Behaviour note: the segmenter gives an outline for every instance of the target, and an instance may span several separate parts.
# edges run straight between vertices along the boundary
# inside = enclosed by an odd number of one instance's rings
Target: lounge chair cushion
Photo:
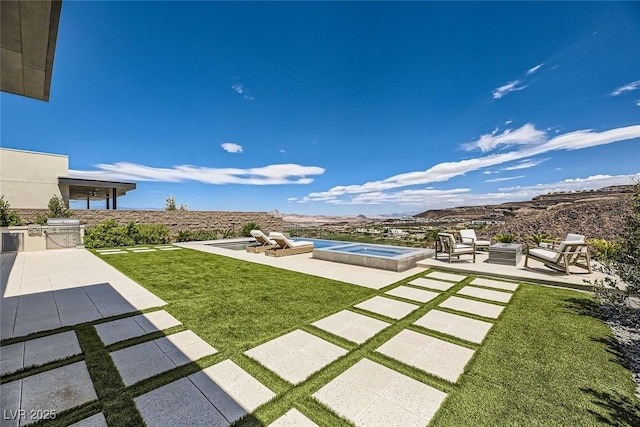
[[[540,248],[533,248],[528,251],[530,255],[540,259],[545,260],[552,263],[556,263],[560,255],[559,253],[551,250]]]
[[[282,247],[289,247],[294,248],[292,247],[314,246],[313,242],[307,241],[294,241],[289,239],[281,233],[277,232],[273,232],[268,236],[282,246],[281,243],[286,244]]]
[[[271,239],[260,230],[255,230],[255,229],[250,232],[251,236],[255,238],[258,242],[264,245],[276,245],[275,241]]]

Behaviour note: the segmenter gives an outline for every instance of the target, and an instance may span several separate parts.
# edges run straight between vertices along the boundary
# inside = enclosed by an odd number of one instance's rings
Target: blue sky
[[[278,211],[307,214],[391,214],[454,206],[524,200],[541,193],[596,188],[640,180],[640,3],[541,2],[529,3],[482,3],[356,2],[352,3],[92,2],[65,2],[62,9],[49,103],[1,93],[2,146],[68,155],[72,177],[135,181],[139,187],[119,201],[119,208],[163,208],[167,194],[192,210]]]

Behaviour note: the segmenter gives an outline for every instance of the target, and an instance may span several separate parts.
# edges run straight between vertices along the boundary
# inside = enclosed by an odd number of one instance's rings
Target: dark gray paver
[[[58,413],[98,398],[84,360],[75,363],[23,378],[20,409],[24,410],[26,414],[36,414],[40,411],[54,411]]]
[[[206,426],[217,427],[228,426],[229,422],[223,416],[188,378],[183,378],[134,398],[134,401],[147,427],[184,426]]]

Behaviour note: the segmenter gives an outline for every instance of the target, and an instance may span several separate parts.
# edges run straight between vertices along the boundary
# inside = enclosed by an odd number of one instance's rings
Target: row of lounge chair
[[[533,259],[543,263],[547,267],[570,274],[570,267],[575,266],[586,270],[592,274],[591,260],[586,240],[584,235],[568,233],[563,241],[542,242],[538,248],[528,248],[526,254],[524,267],[529,269],[529,259]],[[449,264],[455,256],[458,260],[461,255],[472,255],[474,264],[476,260],[476,253],[479,248],[491,248],[491,242],[477,239],[474,230],[459,230],[461,242],[457,242],[453,234],[449,233],[439,233],[438,237],[440,245],[442,251],[448,254]]]
[[[271,232],[268,236],[260,230],[255,230],[255,229],[250,232],[251,236],[255,238],[257,243],[247,246],[246,251],[254,253],[265,253],[265,255],[277,257],[312,252],[314,250],[314,246],[313,242],[305,241],[294,241],[288,238],[284,234],[277,232]]]

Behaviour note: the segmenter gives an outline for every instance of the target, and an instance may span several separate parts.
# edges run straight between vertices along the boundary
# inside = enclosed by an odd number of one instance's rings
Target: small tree
[[[22,221],[18,213],[10,210],[10,205],[8,201],[4,200],[4,195],[0,195],[0,226],[4,227],[9,226],[18,226],[22,224]]]
[[[165,210],[172,211],[173,211],[177,210],[175,198],[172,196],[170,195],[169,194],[165,200]]]
[[[48,218],[67,218],[71,217],[71,213],[67,204],[61,197],[54,195],[50,200],[48,204],[49,213],[48,214]]]

